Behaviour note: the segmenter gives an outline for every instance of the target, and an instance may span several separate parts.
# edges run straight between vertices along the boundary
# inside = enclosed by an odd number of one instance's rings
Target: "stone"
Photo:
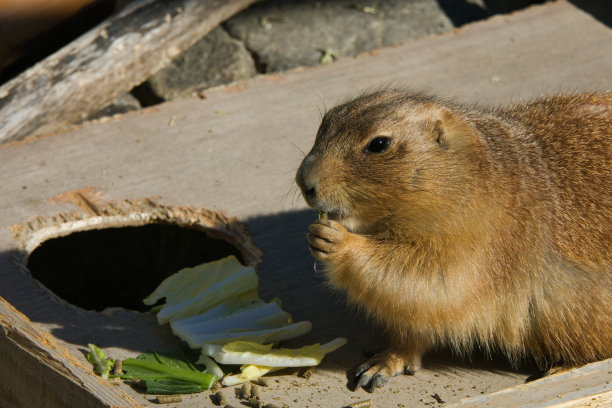
[[[314,1],[289,2],[279,0],[258,3],[228,20],[225,24],[231,35],[244,41],[246,46],[255,56],[260,72],[271,72],[284,71],[295,67],[319,65],[322,58],[332,56],[339,57],[355,55],[386,46],[395,45],[407,40],[441,32],[453,28],[452,23],[435,0],[390,0],[375,2],[361,2],[352,0],[327,2]]]
[[[241,42],[234,39],[221,27],[217,27],[193,46],[174,59],[171,63],[159,71],[146,82],[135,92],[141,100],[147,105],[150,99],[172,100],[189,96],[201,90],[215,86],[249,78],[257,73],[253,59],[250,54]]]
[[[488,17],[494,13],[509,8],[507,0],[470,0],[462,3],[452,0],[354,0],[289,2],[281,0],[272,0],[255,4],[227,21],[225,26],[232,36],[242,40],[254,56],[260,72],[278,72],[301,66],[311,66],[332,61],[336,58],[356,55],[383,47],[397,45],[413,39],[443,32],[468,22]],[[513,5],[514,9],[529,4],[528,0],[516,0]]]
[[[86,120],[92,120],[124,113],[140,109],[141,107],[139,100],[130,93],[126,93],[116,99],[109,105],[103,109],[89,116],[88,116]]]

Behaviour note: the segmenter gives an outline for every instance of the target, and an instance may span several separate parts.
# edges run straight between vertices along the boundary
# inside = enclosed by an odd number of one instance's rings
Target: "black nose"
[[[301,190],[304,197],[307,202],[311,205],[316,198],[316,194],[318,179],[315,174],[315,171],[313,171],[313,164],[314,160],[312,155],[308,155],[303,161],[300,166],[297,172],[296,177],[296,182]]]
[[[310,190],[314,190],[316,183],[316,177],[313,176],[312,165],[312,160],[311,156],[307,156],[302,162],[296,174],[296,182],[304,194]]]
[[[298,172],[296,179],[296,181],[303,195],[307,202],[310,202],[316,198],[316,183],[313,182],[312,178],[303,175],[303,172]]]

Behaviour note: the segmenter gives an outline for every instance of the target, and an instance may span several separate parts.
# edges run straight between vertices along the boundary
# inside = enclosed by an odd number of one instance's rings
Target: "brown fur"
[[[358,371],[358,384],[374,389],[405,368],[419,370],[423,353],[437,345],[447,345],[462,353],[475,345],[504,352],[513,362],[530,355],[544,368],[555,364],[576,365],[612,356],[612,94],[558,95],[498,110],[470,108],[402,90],[385,90],[356,98],[325,113],[313,147],[301,165],[295,178],[310,206],[330,214],[330,220],[319,220],[310,227],[309,241],[314,257],[323,263],[331,286],[345,291],[350,301],[364,308],[384,326],[391,342],[389,350],[366,363]],[[380,135],[392,138],[388,150],[381,153],[365,152],[371,140]]]

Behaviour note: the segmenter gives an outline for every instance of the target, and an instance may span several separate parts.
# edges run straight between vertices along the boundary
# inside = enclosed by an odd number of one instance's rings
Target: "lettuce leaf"
[[[154,351],[150,353],[144,353],[135,358],[130,358],[123,361],[123,368],[124,374],[119,376],[124,379],[135,379],[144,380],[147,388],[147,393],[166,394],[176,394],[200,392],[208,389],[220,378],[213,374],[200,372],[183,354],[161,354]]]
[[[186,342],[193,348],[198,348],[207,343],[224,343],[237,340],[247,340],[259,342],[274,342],[298,336],[307,332],[312,328],[310,322],[301,322],[292,324],[292,318],[290,314],[282,310],[276,302],[266,303],[259,301],[229,314],[209,320],[207,314],[195,316],[171,322],[171,328],[174,334]]]
[[[200,314],[230,299],[244,298],[249,299],[256,293],[258,278],[254,268],[244,266],[233,256],[229,256],[220,260],[203,264],[192,268],[186,268],[167,278],[147,297],[143,300],[145,304],[152,305],[165,297],[165,303],[157,312],[158,323],[163,324],[191,316]]]
[[[278,348],[274,349],[271,344],[265,345],[249,342],[241,341],[233,342],[223,345],[217,345],[207,344],[202,349],[202,354],[214,358],[219,364],[243,364],[273,367],[301,367],[314,366],[319,364],[327,353],[334,351],[346,343],[346,339],[342,338],[337,338],[322,345],[318,343],[295,349],[283,348]]]
[[[115,363],[115,360],[109,357],[107,357],[103,351],[95,345],[90,343],[89,345],[88,343],[89,351],[87,355],[87,360],[94,365],[94,372],[99,375],[106,380],[109,378],[110,372]]]

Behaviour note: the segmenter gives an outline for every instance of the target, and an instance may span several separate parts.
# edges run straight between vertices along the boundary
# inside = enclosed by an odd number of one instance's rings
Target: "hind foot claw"
[[[378,388],[382,387],[387,384],[390,378],[402,374],[408,374],[412,375],[421,367],[420,356],[417,358],[406,359],[395,352],[388,350],[373,357],[363,364],[358,367],[355,373],[355,380],[356,388],[362,387],[369,392],[373,392]]]

